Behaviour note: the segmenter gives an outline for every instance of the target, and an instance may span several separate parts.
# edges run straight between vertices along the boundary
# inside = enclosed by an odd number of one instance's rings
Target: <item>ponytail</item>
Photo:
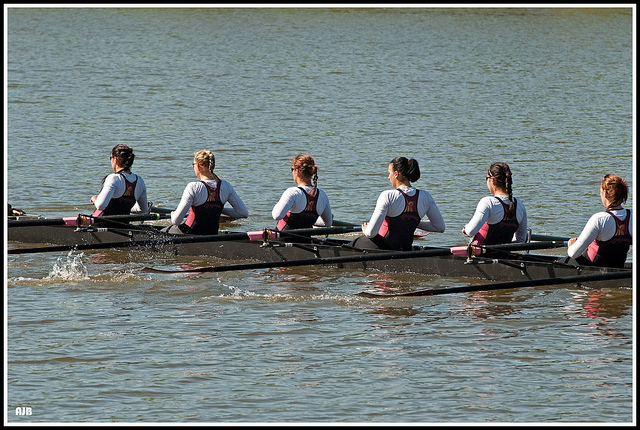
[[[298,170],[301,176],[308,177],[312,179],[313,183],[313,188],[310,193],[313,197],[317,190],[317,185],[318,177],[317,172],[318,170],[314,160],[310,155],[306,154],[299,154],[293,158],[292,163],[292,169]]]
[[[214,173],[215,165],[215,156],[211,151],[207,150],[199,150],[194,155],[194,161],[199,165],[207,168],[211,174],[214,180],[221,182],[220,178]]]
[[[414,159],[408,159],[405,157],[396,157],[389,163],[393,166],[393,170],[398,172],[405,178],[409,180],[409,182],[413,182],[417,181],[420,177],[420,171],[418,162]]]
[[[119,165],[123,167],[124,170],[130,170],[135,158],[133,151],[129,146],[123,144],[119,144],[112,148],[111,156],[117,159]]]
[[[510,202],[509,207],[506,214],[506,219],[509,220],[514,219],[516,214],[516,207],[515,202],[513,197],[512,184],[512,175],[510,169],[505,173],[506,179],[506,189]]]
[[[314,186],[312,190],[311,191],[311,195],[314,196],[317,190],[317,183],[318,179],[317,170],[317,166],[314,165],[312,169],[313,173],[313,184]]]
[[[501,162],[496,162],[491,165],[488,171],[488,175],[493,178],[498,185],[496,186],[502,189],[507,193],[510,202],[509,207],[505,216],[505,219],[510,220],[515,218],[516,214],[516,207],[512,189],[512,174],[508,164]]]
[[[625,179],[617,175],[611,174],[606,174],[601,183],[601,189],[606,191],[612,203],[605,209],[609,210],[613,207],[620,205],[626,201],[628,196],[628,185]]]

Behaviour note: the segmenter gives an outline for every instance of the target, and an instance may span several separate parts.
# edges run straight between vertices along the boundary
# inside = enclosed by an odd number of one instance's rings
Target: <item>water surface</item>
[[[216,153],[218,175],[230,181],[249,208],[250,217],[234,225],[241,230],[274,226],[269,213],[285,187],[292,186],[288,160],[299,152],[311,153],[319,166],[319,184],[329,195],[336,219],[357,223],[368,220],[380,192],[388,187],[386,164],[399,154],[419,160],[422,176],[416,185],[432,193],[447,223],[446,233],[429,235],[422,243],[452,245],[466,243],[460,232],[486,191],[485,171],[494,160],[510,163],[514,176],[514,195],[524,201],[533,233],[577,236],[592,213],[602,209],[597,189],[603,173],[617,173],[630,181],[629,207],[633,207],[633,16],[629,8],[368,8],[255,8],[12,8],[8,9],[7,75],[6,194],[10,203],[31,213],[55,217],[91,212],[90,199],[109,170],[109,150],[117,143],[131,144],[137,156],[133,171],[143,177],[155,206],[175,208],[186,183],[195,179],[190,165],[194,151],[206,148]],[[102,252],[14,255],[6,258],[7,420],[11,423],[277,423],[629,423],[636,420],[633,408],[633,292],[552,287],[385,300],[359,298],[352,293],[370,288],[421,288],[464,284],[455,278],[304,268],[278,269],[195,275],[141,274],[146,265],[219,264],[213,258],[184,259],[148,253]],[[31,408],[31,415],[16,415],[17,408]]]

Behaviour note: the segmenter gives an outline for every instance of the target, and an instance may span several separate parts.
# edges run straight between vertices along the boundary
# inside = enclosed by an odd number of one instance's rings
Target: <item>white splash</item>
[[[65,257],[59,257],[48,277],[50,279],[73,281],[84,280],[89,279],[88,272],[82,260],[84,253],[80,253],[79,255],[73,255],[73,250]]]

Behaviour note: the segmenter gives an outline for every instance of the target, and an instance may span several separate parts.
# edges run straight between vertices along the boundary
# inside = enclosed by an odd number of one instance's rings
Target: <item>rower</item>
[[[570,258],[574,258],[578,264],[611,267],[624,267],[627,256],[632,240],[632,210],[623,208],[622,204],[628,199],[628,186],[626,180],[617,175],[609,174],[604,176],[600,188],[600,197],[605,210],[592,215],[577,238],[571,238],[568,242],[567,253]]]
[[[131,213],[139,214],[149,212],[149,208],[145,183],[141,177],[131,172],[131,167],[135,158],[135,154],[129,146],[122,144],[117,144],[111,151],[110,159],[112,168],[114,173],[107,175],[102,182],[102,188],[99,194],[91,197],[90,201],[96,208],[91,216],[97,217],[103,215],[127,215]]]
[[[362,224],[363,235],[351,242],[349,246],[361,249],[411,250],[413,245],[413,236],[416,228],[430,232],[445,232],[445,222],[432,196],[426,191],[415,188],[410,184],[420,179],[420,170],[417,160],[404,157],[396,157],[388,165],[388,178],[394,190],[384,190],[378,197],[375,209],[369,221]],[[426,214],[428,221],[421,220]]]
[[[229,182],[222,180],[214,173],[215,165],[215,156],[210,150],[202,150],[195,153],[192,165],[195,174],[199,181],[190,182],[184,189],[181,200],[175,211],[171,211],[171,220],[173,224],[162,231],[175,234],[218,235],[220,215],[224,214],[234,218],[248,218],[248,209]],[[224,205],[228,202],[232,207]],[[189,212],[187,219],[182,221]]]
[[[292,175],[296,186],[287,188],[283,193],[277,203],[272,210],[272,216],[277,222],[276,229],[280,231],[284,230],[293,229],[319,227],[330,227],[332,223],[332,214],[329,200],[325,192],[317,186],[318,174],[314,159],[309,154],[299,154],[293,158],[291,168]]]
[[[490,245],[514,242],[525,242],[527,238],[527,215],[525,207],[522,201],[513,197],[512,186],[512,174],[508,164],[501,162],[496,162],[489,167],[486,177],[486,185],[492,196],[483,197],[477,205],[474,215],[468,223],[463,227],[462,232],[465,236],[473,238],[471,245]]]
[[[18,216],[22,216],[26,214],[23,210],[17,208],[13,208],[11,204],[8,204],[8,216],[12,216],[14,217]]]

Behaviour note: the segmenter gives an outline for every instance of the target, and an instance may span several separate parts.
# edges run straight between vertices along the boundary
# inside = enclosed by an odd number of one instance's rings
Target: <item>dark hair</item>
[[[118,144],[112,148],[111,153],[111,158],[116,158],[118,162],[118,165],[123,167],[123,170],[130,170],[132,164],[135,158],[135,154],[134,154],[132,149],[126,145],[122,144]],[[102,179],[101,184],[104,184],[105,180],[110,175],[105,175]]]
[[[122,166],[125,170],[129,170],[131,167],[135,158],[133,151],[129,146],[122,144],[117,144],[111,151],[111,156],[118,160],[118,164]]]
[[[488,176],[494,178],[497,187],[504,190],[508,195],[510,202],[510,204],[505,217],[508,220],[513,219],[515,216],[516,208],[513,197],[512,188],[512,174],[508,164],[501,162],[496,162],[491,165],[488,171]]]
[[[314,187],[311,191],[311,195],[314,195],[317,188],[317,182],[318,178],[317,173],[317,167],[315,164],[314,160],[310,155],[306,154],[299,154],[293,158],[292,163],[292,169],[298,170],[301,176],[312,178]]]
[[[405,157],[396,157],[389,163],[393,166],[393,170],[401,173],[403,177],[408,179],[411,183],[417,181],[420,177],[420,171],[419,166],[417,160],[413,159],[408,159]]]
[[[628,196],[628,186],[626,180],[621,177],[617,175],[611,174],[606,174],[601,182],[601,189],[606,191],[608,193],[609,199],[613,202],[605,209],[609,210],[610,207],[614,207],[620,205],[626,201]]]

